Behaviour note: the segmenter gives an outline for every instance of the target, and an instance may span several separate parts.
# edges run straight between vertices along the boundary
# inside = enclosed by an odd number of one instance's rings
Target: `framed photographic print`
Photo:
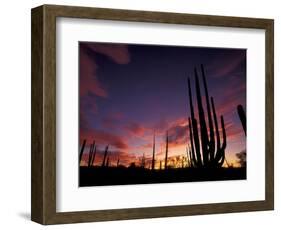
[[[138,11],[50,5],[43,5],[32,10],[32,211],[31,219],[42,224],[51,224],[147,218],[249,211],[270,210],[274,208],[274,118],[273,79],[273,19],[264,19]]]

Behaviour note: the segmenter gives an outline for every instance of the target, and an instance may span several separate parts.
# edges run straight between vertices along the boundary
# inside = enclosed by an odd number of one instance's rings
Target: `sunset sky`
[[[193,100],[195,99],[194,80],[194,66],[198,69],[201,80],[200,64],[204,64],[209,91],[209,95],[214,97],[217,116],[224,115],[227,138],[226,157],[227,161],[234,164],[237,160],[235,154],[246,149],[246,140],[236,108],[241,103],[246,111],[246,50],[235,49],[204,48],[149,45],[132,45],[80,42],[79,47],[80,70],[79,75],[80,110],[79,114],[80,138],[80,147],[83,140],[88,139],[83,160],[87,160],[87,154],[89,150],[89,144],[95,139],[98,151],[96,165],[100,162],[105,146],[109,144],[109,154],[112,165],[120,158],[120,163],[127,166],[131,161],[137,164],[144,153],[148,162],[152,156],[153,132],[156,136],[156,165],[164,159],[165,149],[165,139],[166,131],[169,131],[169,155],[171,161],[178,159],[182,156],[186,157],[186,148],[189,141],[189,136],[187,120],[190,115],[187,80],[190,76],[193,93]],[[194,100],[195,111],[197,106]]]

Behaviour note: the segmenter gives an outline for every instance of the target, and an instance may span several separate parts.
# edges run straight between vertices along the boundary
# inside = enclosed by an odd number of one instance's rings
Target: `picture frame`
[[[44,5],[32,9],[32,94],[32,132],[31,183],[31,219],[41,224],[56,224],[133,219],[165,217],[209,214],[239,212],[269,210],[274,210],[274,90],[274,21],[270,19],[246,18],[237,17],[202,15],[171,13],[124,10],[83,7],[50,5]],[[56,38],[56,18],[71,18],[151,23],[160,23],[164,26],[170,24],[213,27],[260,29],[265,31],[265,147],[265,199],[261,200],[183,205],[159,206],[98,210],[88,211],[80,211],[58,212],[56,206],[57,202],[56,189],[57,185],[56,176],[57,169],[56,160],[56,128],[57,124],[56,117],[56,97],[57,93],[56,82],[56,51],[57,47]]]

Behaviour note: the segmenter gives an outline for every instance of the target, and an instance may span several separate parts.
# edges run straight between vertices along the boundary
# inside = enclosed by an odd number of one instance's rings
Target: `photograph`
[[[79,109],[79,149],[77,149],[79,181],[79,187],[96,186],[192,182],[238,180],[247,180],[246,127],[246,85],[246,59],[247,49],[212,47],[197,47],[151,44],[132,44],[79,41]]]

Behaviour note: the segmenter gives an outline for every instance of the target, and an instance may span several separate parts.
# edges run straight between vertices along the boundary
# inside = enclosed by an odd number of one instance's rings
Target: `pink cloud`
[[[152,143],[148,143],[143,145],[142,144],[141,148],[152,148],[153,144],[152,146]]]
[[[157,133],[165,133],[167,130],[169,126],[169,122],[165,119],[161,119],[150,128],[152,133],[155,131],[157,131]]]
[[[91,115],[98,113],[98,109],[96,97],[106,98],[110,96],[105,85],[103,85],[99,79],[97,72],[99,66],[98,66],[95,58],[95,54],[98,53],[105,55],[118,64],[127,64],[130,60],[129,52],[127,46],[123,45],[106,45],[94,43],[81,43],[79,49],[80,47],[79,58],[79,72],[80,84],[79,88],[80,98],[80,127],[83,127],[87,129],[90,122],[88,120]],[[122,147],[122,143],[117,141],[115,144]],[[116,117],[111,118],[111,125],[113,121],[112,119],[118,119],[117,115]],[[110,120],[105,121],[109,126]]]
[[[123,120],[124,115],[120,112],[115,112],[111,113],[106,117],[102,119],[102,124],[105,128],[109,129],[113,129],[117,127],[118,127],[119,123]]]
[[[97,73],[98,66],[95,59],[95,53],[99,53],[104,55],[108,57],[116,63],[119,64],[129,64],[130,58],[128,47],[125,45],[112,44],[108,44],[104,45],[105,44],[91,43],[81,43],[80,46],[80,54],[79,52],[80,64],[79,68],[80,74],[80,95],[82,96],[88,93],[92,93],[100,97],[104,97],[104,98],[108,97],[108,93],[105,86],[102,85],[98,78]]]
[[[228,97],[224,100],[217,106],[215,104],[216,108],[217,116],[223,115],[224,116],[225,116],[232,113],[237,113],[237,105],[242,104],[243,100],[242,101],[239,94]],[[238,117],[238,114],[237,115]]]
[[[115,148],[122,149],[128,149],[129,147],[125,140],[125,139],[120,136],[107,132],[101,130],[91,129],[92,130],[85,131],[82,133],[80,133],[80,143],[81,141],[81,144],[84,139],[89,140],[95,140],[98,145],[105,145],[114,146]]]
[[[169,141],[171,146],[176,146],[183,145],[187,143],[188,133],[188,126],[186,125],[183,126],[179,125],[175,125],[169,129]]]
[[[242,137],[244,136],[244,132],[241,124],[241,127],[238,127],[238,125],[231,122],[226,124],[225,123],[225,127],[227,136],[227,140],[231,141],[236,139],[242,136]]]
[[[144,127],[139,124],[135,122],[131,122],[133,123],[130,123],[126,125],[126,129],[132,134],[135,135],[140,136],[144,135],[145,129]]]
[[[220,57],[225,61],[222,63],[213,63],[208,66],[207,69],[208,72],[212,72],[212,75],[217,78],[224,77],[225,77],[231,73],[233,73],[238,66],[245,60],[245,56],[244,56],[240,54],[238,55],[228,56],[224,56]]]
[[[81,50],[79,58],[80,58],[79,75],[80,73],[80,96],[84,96],[88,94],[88,93],[92,93],[100,97],[105,97],[109,96],[104,86],[102,86],[98,79],[97,74],[97,70],[98,66],[93,58],[89,56],[89,55],[86,51],[82,51],[86,48],[80,47]]]
[[[109,44],[111,43],[106,44],[92,43],[87,43],[87,47],[94,52],[102,54],[108,57],[112,60],[118,64],[128,64],[130,60],[130,55],[127,46],[122,44]]]

